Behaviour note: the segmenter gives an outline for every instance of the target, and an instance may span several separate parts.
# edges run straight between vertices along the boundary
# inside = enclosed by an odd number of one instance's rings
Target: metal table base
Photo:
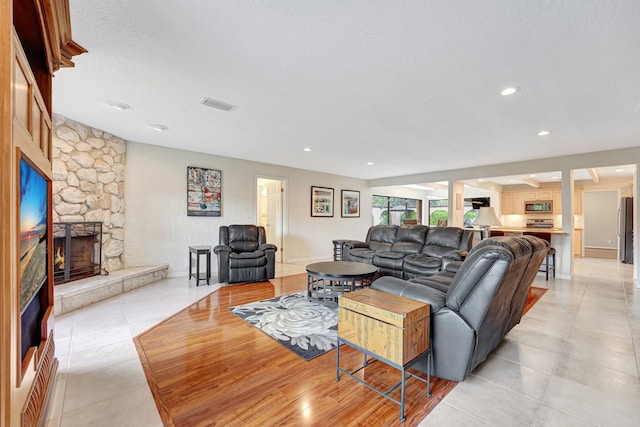
[[[426,383],[426,396],[431,398],[431,380],[432,358],[431,347],[425,352],[404,366],[388,360],[346,340],[338,338],[336,352],[336,381],[340,381],[340,372],[344,373],[367,387],[400,406],[400,422],[406,421],[405,414],[405,384],[406,380],[412,377]],[[386,391],[381,390],[376,388],[365,381],[354,375],[358,372],[376,361],[380,361],[401,371],[401,380]],[[363,353],[363,365],[354,371],[350,372],[340,367],[340,344],[345,344]],[[411,367],[417,360],[426,355],[428,359],[427,366],[427,380],[406,370]],[[389,394],[401,386],[401,396],[400,400],[395,399]],[[369,361],[367,357],[372,357],[374,361]]]

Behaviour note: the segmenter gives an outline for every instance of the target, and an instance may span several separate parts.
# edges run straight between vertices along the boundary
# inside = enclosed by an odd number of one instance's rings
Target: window
[[[429,226],[437,226],[445,224],[448,219],[449,212],[448,201],[447,199],[429,200]],[[478,208],[476,205],[475,199],[465,199],[464,204],[464,227],[470,227],[478,214]]]
[[[375,225],[393,225],[416,224],[421,223],[422,213],[422,201],[416,199],[402,198],[374,195],[372,203],[372,212]]]

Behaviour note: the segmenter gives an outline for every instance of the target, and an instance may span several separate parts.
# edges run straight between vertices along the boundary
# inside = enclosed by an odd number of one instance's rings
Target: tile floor
[[[458,385],[420,425],[439,426],[633,426],[640,425],[640,380],[638,370],[640,350],[640,291],[634,288],[631,266],[621,264],[614,260],[580,259],[575,262],[576,274],[572,281],[558,279],[547,282],[539,275],[534,285],[550,289],[489,358],[466,380]],[[56,318],[57,355],[60,364],[48,426],[130,426],[141,427],[162,425],[131,338],[215,290],[216,286],[196,286],[184,277],[164,280]],[[303,273],[304,265],[279,265],[277,276]]]

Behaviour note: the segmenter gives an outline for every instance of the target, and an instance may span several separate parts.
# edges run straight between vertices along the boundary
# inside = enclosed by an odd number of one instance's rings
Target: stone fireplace
[[[124,191],[124,176],[126,157],[126,141],[108,133],[71,120],[59,115],[53,115],[53,145],[52,149],[53,183],[53,223],[101,223],[101,249],[95,253],[101,252],[102,265],[97,268],[99,272],[111,273],[124,268],[124,232],[125,214]]]
[[[102,252],[102,222],[82,222],[76,223],[53,223],[54,280],[55,285],[101,274]]]

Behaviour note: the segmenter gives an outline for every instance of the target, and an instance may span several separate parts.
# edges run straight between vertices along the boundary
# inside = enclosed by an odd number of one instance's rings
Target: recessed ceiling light
[[[482,182],[485,180],[481,178],[482,179],[478,179],[478,182]]]
[[[499,92],[500,95],[505,96],[509,96],[514,94],[521,89],[518,87],[508,87],[503,89]]]
[[[624,172],[624,169],[616,169],[615,172]]]
[[[311,148],[304,148],[304,150],[302,151],[308,152],[312,151]]]
[[[165,126],[160,124],[149,125],[154,130],[158,131],[159,132],[163,132],[169,129]]]
[[[117,110],[122,111],[129,109],[131,107],[128,105],[123,103],[111,102],[110,101],[109,106],[112,108]]]
[[[369,162],[366,164],[370,166],[374,165],[374,162]]]
[[[530,178],[531,176],[532,178],[536,176],[535,174],[530,174]]]
[[[538,136],[548,136],[551,132],[551,130],[542,130],[538,132]]]

